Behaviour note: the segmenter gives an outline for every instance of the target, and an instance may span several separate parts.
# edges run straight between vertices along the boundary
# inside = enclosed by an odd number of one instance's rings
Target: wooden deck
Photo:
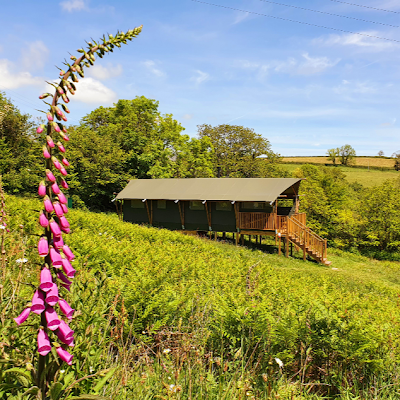
[[[251,230],[266,231],[271,230],[283,233],[286,231],[287,221],[287,216],[283,216],[272,213],[250,212],[239,212],[239,224],[238,228],[241,230]],[[306,213],[296,213],[291,218],[305,225],[306,223]]]

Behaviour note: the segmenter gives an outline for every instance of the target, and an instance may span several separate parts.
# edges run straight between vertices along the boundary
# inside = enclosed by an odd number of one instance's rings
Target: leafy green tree
[[[339,156],[340,150],[339,148],[331,148],[333,149],[328,149],[327,152],[328,160],[332,161],[333,164],[336,165],[336,161]]]
[[[200,139],[209,138],[214,149],[213,163],[215,176],[217,171],[217,167],[221,167],[223,176],[248,177],[254,177],[267,176],[268,172],[267,163],[276,163],[281,159],[279,154],[274,153],[271,149],[270,142],[259,134],[255,133],[253,129],[242,127],[244,126],[229,125],[225,124],[214,127],[210,125],[205,124],[198,126],[198,134]],[[262,155],[266,156],[263,160],[257,158]]]
[[[38,173],[43,165],[40,155],[41,152],[38,137],[33,127],[33,123],[30,116],[26,114],[21,114],[19,110],[6,98],[4,93],[0,92],[0,175],[2,175],[4,189],[10,193],[22,193],[20,194],[35,193],[37,190],[37,185],[40,180]]]
[[[394,167],[396,171],[400,171],[400,150],[392,154],[392,156],[395,160],[395,164]]]
[[[339,151],[340,161],[342,165],[349,165],[352,160],[356,155],[356,153],[354,149],[351,145],[347,144],[341,147],[340,147]]]

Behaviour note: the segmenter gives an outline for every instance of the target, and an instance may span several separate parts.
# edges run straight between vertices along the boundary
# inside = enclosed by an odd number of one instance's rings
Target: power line
[[[344,18],[371,23],[378,24],[391,27],[399,28],[399,26],[368,20],[342,15],[332,13],[328,12],[311,9],[301,7],[292,5],[285,4],[267,0],[259,0],[263,2],[264,2],[278,5],[288,7],[294,8],[307,11],[329,15]]]
[[[346,2],[337,0],[329,0],[331,1],[344,4],[349,5],[366,8],[372,9],[374,10],[387,12],[400,14],[400,12],[396,11],[389,10],[377,8],[374,7],[357,4],[351,3]]]
[[[306,22],[288,19],[286,18],[269,15],[256,12],[250,11],[234,8],[227,6],[210,3],[198,0],[191,0],[191,1],[209,5],[222,8],[233,10],[266,17],[276,19],[282,20],[290,22],[294,22],[300,24],[322,28],[330,30],[340,31],[341,32],[353,34],[373,38],[394,42],[400,43],[400,40],[390,39],[367,34],[366,33],[362,33],[344,30],[342,29],[323,26]]]

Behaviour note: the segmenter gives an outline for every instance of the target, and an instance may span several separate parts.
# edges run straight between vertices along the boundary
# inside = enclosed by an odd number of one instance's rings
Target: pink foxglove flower
[[[64,234],[69,234],[71,231],[72,230],[68,227],[61,227],[62,232],[66,233]]]
[[[55,181],[51,186],[52,190],[54,194],[59,194],[60,192],[60,190],[58,185]],[[53,206],[54,208],[54,205]]]
[[[69,165],[70,167],[70,164],[66,158],[63,158],[62,161],[63,164],[68,167]]]
[[[62,259],[60,254],[54,247],[50,246],[50,258],[54,267],[59,269],[62,264]]]
[[[41,257],[46,257],[49,251],[48,241],[46,237],[41,237],[38,243],[38,248],[39,256]]]
[[[45,315],[47,323],[47,326],[50,330],[55,331],[59,326],[61,322],[56,312],[53,307],[49,306],[47,306],[45,311]]]
[[[56,180],[51,170],[47,169],[46,170],[46,175],[47,179],[51,182],[55,182]]]
[[[69,304],[63,299],[59,299],[59,306],[64,315],[70,320],[71,320],[75,310],[71,308]]]
[[[62,118],[62,120],[66,122],[67,121],[68,121],[67,117],[64,115],[60,118]]]
[[[58,303],[59,300],[58,289],[57,285],[53,283],[53,285],[50,289],[46,294],[46,303],[50,305],[51,306],[53,306]]]
[[[64,189],[68,189],[68,185],[66,181],[63,179],[61,181],[61,185]]]
[[[58,201],[59,199],[60,203],[65,204],[67,204],[67,200],[65,196],[61,191],[58,195]]]
[[[37,133],[39,134],[43,132],[45,127],[44,123],[43,125],[42,123],[37,129]]]
[[[61,333],[62,333],[63,337],[68,340],[72,338],[73,338],[74,331],[70,328],[68,324],[62,320],[60,322],[59,328],[58,328]]]
[[[50,136],[46,136],[46,140],[48,145],[50,148],[54,148],[55,146],[53,140]]]
[[[44,158],[49,159],[50,159],[51,156],[47,148],[47,146],[43,146],[43,154]]]
[[[44,299],[44,295],[42,291],[38,289],[34,294],[32,300],[32,302],[31,311],[37,314],[41,314],[45,309]]]
[[[53,121],[52,124],[54,130],[59,133],[61,132],[61,130],[57,122]]]
[[[59,225],[53,220],[55,219],[51,219],[49,223],[50,227],[50,229],[52,232],[54,236],[59,236],[61,235],[61,231]]]
[[[38,192],[39,196],[44,197],[46,194],[46,185],[44,181],[41,181],[39,185]]]
[[[65,216],[61,216],[59,219],[60,224],[62,228],[69,228],[70,226],[68,221]]]
[[[50,290],[53,284],[52,278],[50,270],[46,267],[41,270],[40,283],[39,287],[42,291],[47,292]]]
[[[74,338],[66,339],[60,331],[59,328],[56,332],[56,334],[60,341],[65,344],[69,346],[70,347],[74,347]]]
[[[42,227],[47,227],[49,225],[49,221],[48,220],[43,212],[42,211],[39,218],[39,222]]]
[[[61,142],[57,142],[57,145],[60,152],[65,153],[65,148],[62,144]]]
[[[53,115],[49,112],[48,111],[47,116],[48,121],[53,121]]]
[[[68,136],[65,134],[66,133],[66,129],[65,131],[63,130],[64,133],[61,133],[60,134],[65,141],[69,141],[70,140]]]
[[[74,278],[76,271],[72,266],[69,260],[65,258],[62,258],[62,267],[65,274],[66,274],[68,278]]]
[[[63,176],[67,176],[68,174],[66,170],[63,166],[61,166],[60,171],[60,172]]]
[[[70,291],[70,287],[72,283],[73,282],[69,281],[67,277],[62,273],[64,272],[59,272],[56,274],[58,278],[62,282],[61,285],[63,287],[69,291]]]
[[[44,199],[44,207],[47,212],[50,213],[53,211],[53,206],[51,201],[49,197],[47,196],[45,196]]]
[[[75,257],[73,253],[69,247],[68,245],[64,245],[63,248],[63,252],[66,258],[70,261],[72,261]]]
[[[18,325],[22,324],[28,318],[31,311],[31,308],[29,307],[25,309],[24,309],[20,315],[14,319],[17,324]]]
[[[58,202],[54,202],[53,205],[54,211],[57,216],[60,217],[64,214],[64,211],[60,203]]]
[[[40,329],[38,333],[38,339],[37,337],[38,347],[38,351],[40,355],[45,356],[51,351],[51,344],[48,336],[46,332],[42,329]]]
[[[67,351],[65,350],[61,347],[57,347],[56,351],[60,358],[64,361],[69,365],[72,365],[72,361],[73,355],[72,355]]]
[[[54,237],[53,239],[53,243],[54,247],[58,250],[63,249],[61,248],[65,245],[64,244],[62,236],[57,236],[59,237]]]
[[[53,165],[54,165],[56,169],[60,170],[61,166],[61,165],[57,158],[53,156],[52,159]]]

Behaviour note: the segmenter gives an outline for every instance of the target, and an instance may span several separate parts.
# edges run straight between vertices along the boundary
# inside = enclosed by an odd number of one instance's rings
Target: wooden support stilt
[[[241,234],[240,237],[241,235],[241,244],[244,245],[244,235]]]
[[[290,256],[293,257],[293,244],[294,243],[290,242]]]
[[[223,240],[226,240],[226,232],[223,232],[223,237],[222,235]]]
[[[236,233],[235,236],[235,242],[236,246],[238,246],[239,240],[239,233]]]
[[[285,247],[285,255],[287,259],[289,256],[289,239],[287,235],[286,234]]]
[[[218,233],[216,231],[214,234],[214,240],[216,241],[218,237]]]
[[[278,255],[281,255],[281,237],[279,234],[278,239]]]

